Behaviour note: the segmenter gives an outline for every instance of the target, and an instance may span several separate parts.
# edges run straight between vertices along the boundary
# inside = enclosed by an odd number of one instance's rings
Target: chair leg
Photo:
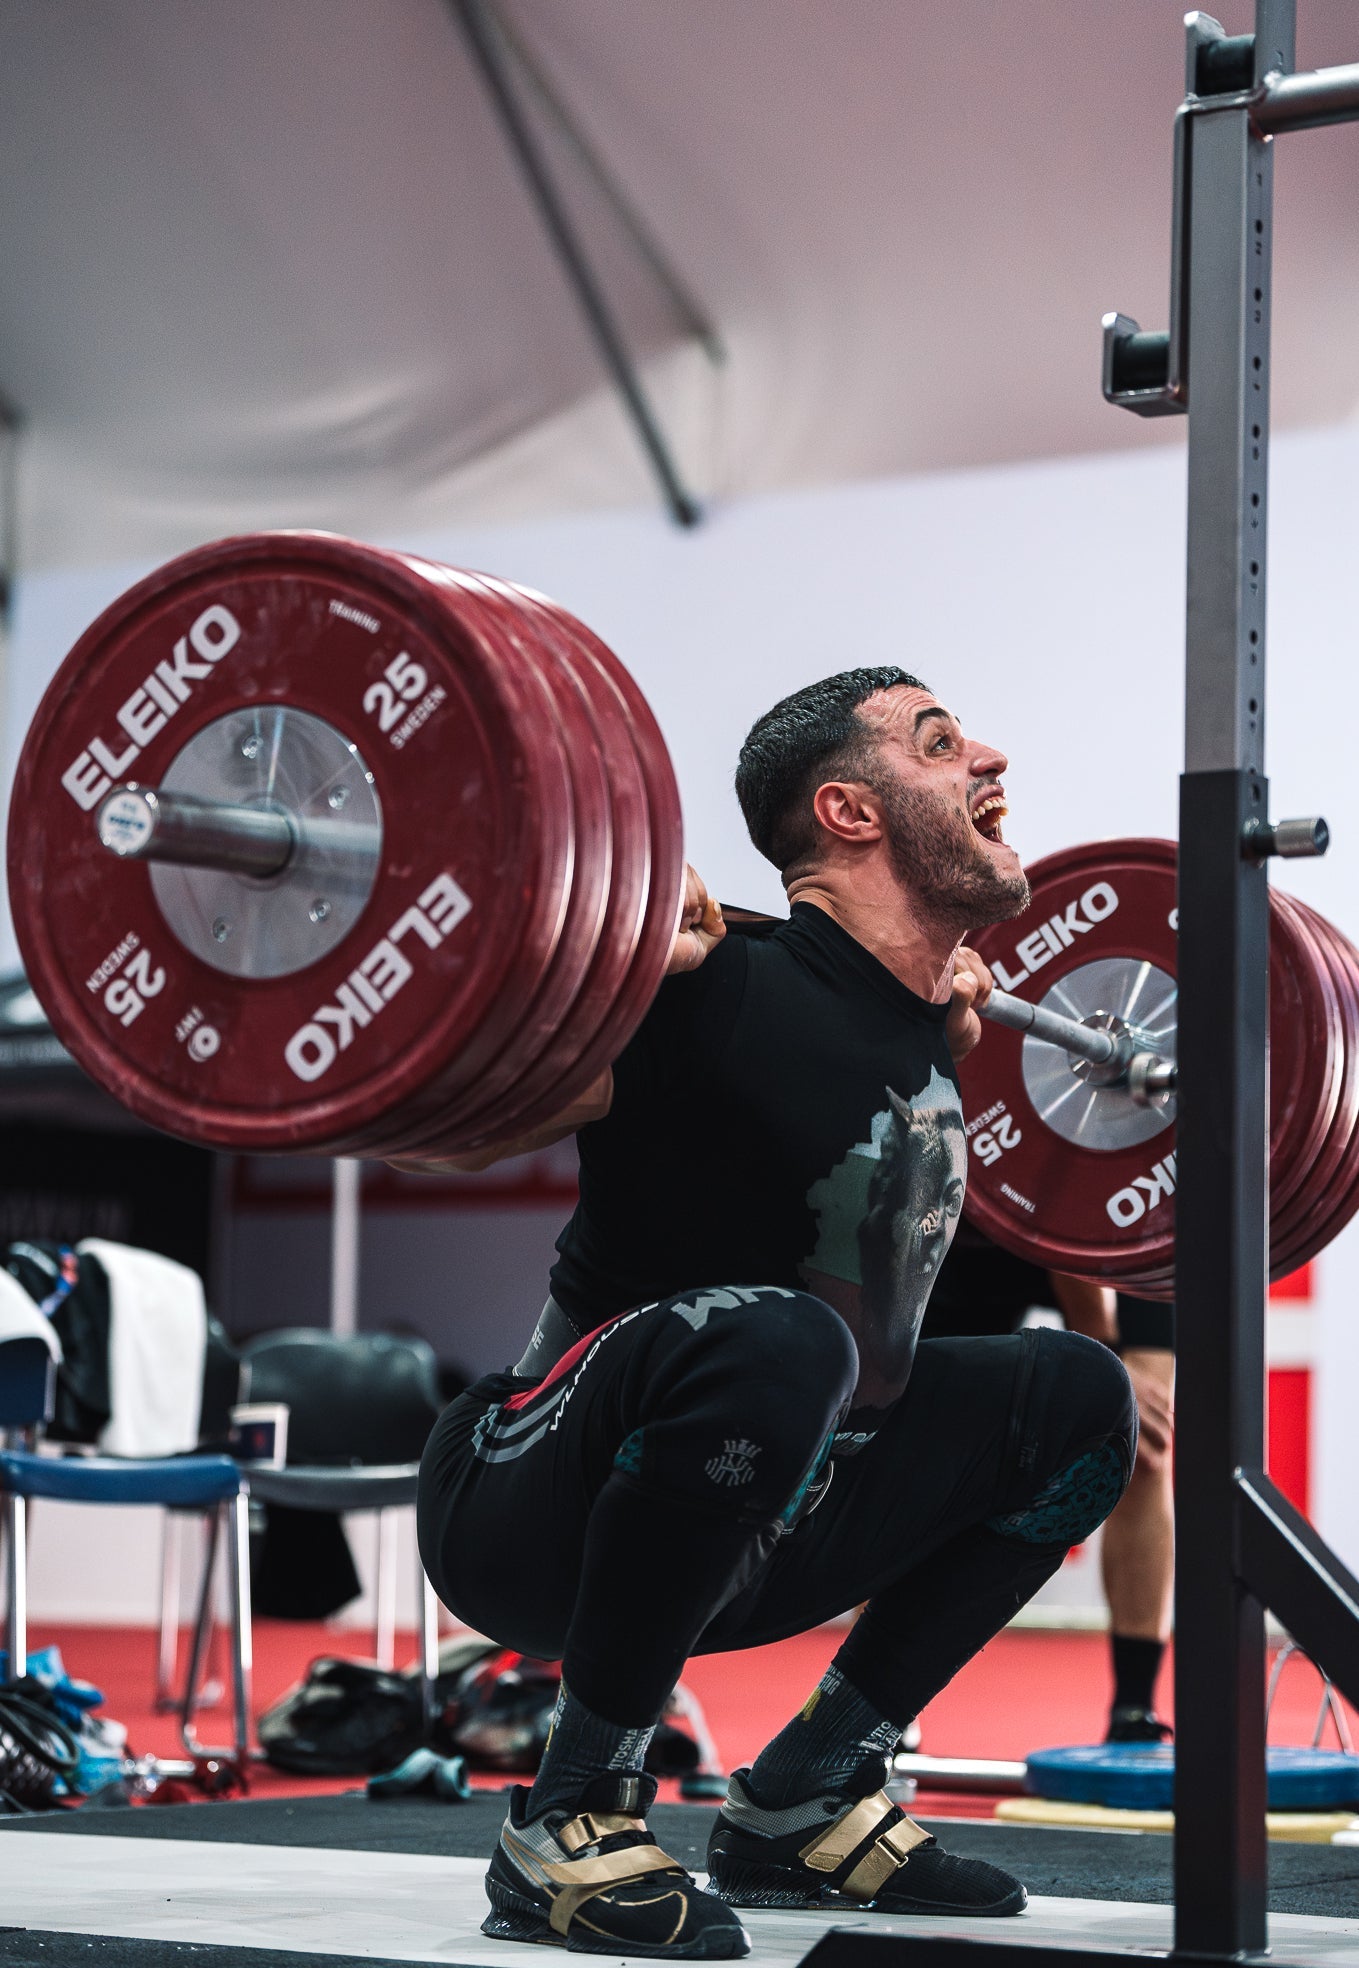
[[[26,1591],[26,1503],[23,1497],[7,1492],[4,1498],[6,1564],[6,1644],[9,1678],[18,1680],[25,1673],[28,1651]]]
[[[374,1658],[389,1674],[397,1662],[397,1568],[395,1564],[395,1544],[397,1540],[397,1520],[388,1508],[375,1512],[378,1519],[378,1563],[374,1572]]]
[[[180,1712],[180,1735],[190,1756],[202,1756],[205,1751],[197,1736],[193,1723],[200,1677],[204,1672],[213,1617],[213,1593],[216,1569],[216,1559],[222,1515],[229,1506],[218,1505],[208,1514],[202,1580],[189,1660]]]
[[[173,1712],[179,1708],[180,1701],[175,1689],[180,1611],[182,1544],[181,1540],[182,1520],[174,1511],[167,1509],[164,1516],[163,1532],[157,1673],[154,1703],[157,1712]]]
[[[398,1521],[392,1511],[377,1511],[376,1516],[375,1626],[375,1656],[379,1667],[389,1671],[395,1667],[396,1604],[397,1592],[395,1552]]]
[[[154,1704],[156,1712],[178,1714],[184,1699],[174,1684],[178,1661],[178,1637],[184,1537],[190,1527],[205,1540],[212,1535],[210,1514],[186,1516],[167,1508],[162,1555],[161,1606],[156,1690]],[[215,1606],[211,1611],[203,1668],[203,1681],[194,1698],[195,1709],[215,1708],[223,1693],[222,1684],[212,1676],[218,1629]]]
[[[249,1555],[249,1498],[243,1489],[225,1506],[228,1528],[228,1552],[231,1580],[232,1662],[235,1727],[235,1749],[238,1766],[243,1775],[251,1752],[252,1722],[253,1639]]]
[[[438,1616],[438,1601],[421,1561],[417,1556],[421,1652],[420,1665],[422,1716],[427,1736],[432,1726],[435,1713],[435,1685],[439,1669]]]

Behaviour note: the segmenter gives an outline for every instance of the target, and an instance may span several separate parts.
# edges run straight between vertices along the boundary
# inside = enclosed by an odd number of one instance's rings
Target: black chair
[[[415,1504],[420,1454],[442,1406],[434,1352],[424,1340],[369,1333],[340,1337],[318,1329],[298,1328],[261,1335],[247,1344],[243,1355],[249,1402],[286,1404],[289,1410],[286,1467],[249,1466],[249,1493],[266,1504],[327,1513],[370,1511],[377,1515],[376,1658],[385,1669],[394,1665],[396,1616],[395,1509]],[[421,1679],[426,1718],[432,1716],[434,1682],[438,1672],[437,1600],[417,1560]]]

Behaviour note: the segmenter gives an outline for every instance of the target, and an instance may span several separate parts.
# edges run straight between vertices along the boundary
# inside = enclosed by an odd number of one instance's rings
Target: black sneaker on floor
[[[569,1950],[602,1954],[710,1960],[737,1958],[749,1953],[749,1940],[739,1920],[654,1843],[642,1820],[656,1795],[656,1778],[636,1772],[596,1777],[581,1793],[574,1812],[555,1810],[529,1821],[525,1813],[529,1790],[519,1785],[511,1793],[510,1810],[485,1880],[491,1909],[481,1931],[491,1937],[564,1946]]]
[[[782,1809],[766,1808],[751,1789],[748,1770],[736,1771],[708,1844],[709,1889],[729,1905],[751,1908],[801,1908],[850,1902],[882,1912],[970,1916],[1004,1916],[1020,1913],[1028,1902],[1024,1886],[1014,1877],[987,1862],[950,1856],[882,1791],[882,1759],[868,1758],[850,1785]]]
[[[1151,1710],[1134,1706],[1116,1706],[1111,1710],[1105,1742],[1109,1743],[1158,1744],[1172,1737],[1174,1729]]]

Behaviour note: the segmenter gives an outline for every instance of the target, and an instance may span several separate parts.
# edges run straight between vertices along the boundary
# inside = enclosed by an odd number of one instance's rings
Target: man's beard
[[[1030,886],[1021,869],[1009,874],[998,867],[971,821],[950,800],[885,778],[873,787],[882,802],[884,834],[896,874],[929,912],[967,929],[1010,920],[1022,914],[1030,902]]]

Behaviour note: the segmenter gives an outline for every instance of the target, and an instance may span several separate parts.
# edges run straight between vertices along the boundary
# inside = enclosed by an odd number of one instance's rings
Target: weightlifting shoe
[[[1173,1736],[1173,1728],[1149,1709],[1129,1705],[1112,1707],[1105,1742],[1110,1743],[1137,1744],[1159,1744]]]
[[[551,1810],[531,1820],[525,1814],[529,1789],[516,1785],[511,1794],[510,1809],[485,1879],[491,1910],[481,1930],[492,1937],[562,1946],[572,1951],[600,1954],[710,1960],[742,1957],[749,1952],[749,1940],[737,1916],[697,1885],[687,1871],[655,1845],[642,1820],[656,1795],[656,1778],[638,1773],[610,1773],[591,1780],[577,1798],[575,1811]]]
[[[804,1908],[854,1904],[882,1912],[970,1916],[1004,1916],[1022,1912],[1028,1898],[1021,1882],[988,1862],[951,1856],[882,1791],[883,1760],[870,1756],[849,1783],[830,1793],[818,1792],[804,1802],[780,1808],[766,1807],[751,1787],[748,1770],[735,1772],[708,1845],[709,1888],[726,1904],[746,1908]]]

